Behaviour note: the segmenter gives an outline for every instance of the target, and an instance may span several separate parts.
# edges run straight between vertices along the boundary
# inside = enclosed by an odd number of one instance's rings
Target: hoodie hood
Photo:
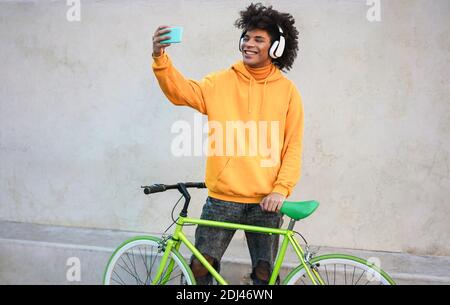
[[[248,113],[252,113],[253,103],[256,102],[252,100],[252,90],[255,90],[256,87],[255,84],[263,84],[263,90],[261,103],[260,110],[261,110],[264,104],[266,93],[266,88],[268,83],[274,82],[284,78],[280,71],[276,66],[272,64],[273,68],[269,75],[264,79],[256,80],[248,70],[242,60],[232,65],[232,69],[237,75],[241,79],[245,82],[249,82],[247,104],[248,108]]]

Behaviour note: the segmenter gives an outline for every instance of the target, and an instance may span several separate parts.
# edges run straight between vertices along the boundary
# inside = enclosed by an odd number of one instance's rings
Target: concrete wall
[[[171,207],[179,196],[172,192],[145,197],[138,186],[145,184],[203,180],[205,157],[175,157],[170,154],[170,145],[175,136],[170,128],[178,119],[194,123],[194,110],[173,106],[164,98],[151,71],[151,36],[159,24],[183,25],[185,29],[184,42],[168,49],[177,67],[188,77],[198,79],[207,73],[228,67],[240,57],[237,48],[239,32],[232,24],[248,1],[91,1],[81,1],[81,22],[67,22],[67,1],[0,1],[0,220],[71,226],[161,232],[169,223]],[[303,96],[305,111],[304,161],[302,178],[290,200],[316,199],[322,203],[315,215],[296,226],[315,245],[450,256],[450,156],[450,90],[448,81],[450,42],[450,2],[446,0],[399,0],[381,1],[381,22],[369,22],[366,18],[368,7],[365,0],[284,1],[262,1],[282,11],[289,11],[296,19],[301,38],[299,57],[288,76],[297,84]],[[190,214],[198,217],[207,191],[194,191]]]

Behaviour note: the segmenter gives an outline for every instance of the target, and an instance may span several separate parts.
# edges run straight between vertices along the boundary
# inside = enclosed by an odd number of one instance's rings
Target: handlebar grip
[[[166,190],[166,186],[163,184],[155,184],[153,185],[144,187],[144,193],[147,195],[152,193],[163,192]]]
[[[185,183],[185,185],[187,188],[206,188],[206,184],[203,182],[189,182]]]

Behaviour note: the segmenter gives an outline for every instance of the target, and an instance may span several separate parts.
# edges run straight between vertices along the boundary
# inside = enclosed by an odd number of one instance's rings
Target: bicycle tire
[[[160,238],[149,236],[139,236],[128,240],[121,244],[111,255],[104,272],[103,279],[103,285],[110,285],[117,284],[126,285],[150,285],[158,269],[160,260],[163,254],[159,247]],[[166,274],[167,270],[167,266],[158,285],[178,285],[182,284],[191,285],[196,285],[195,279],[190,268],[186,261],[176,249],[172,249],[167,264],[172,260],[174,261],[174,268],[170,275]],[[163,278],[166,281],[162,282]]]
[[[317,270],[325,285],[377,285],[395,285],[394,280],[385,272],[375,265],[361,258],[343,254],[331,254],[315,257],[309,262],[318,269]],[[288,274],[283,282],[286,285],[311,285],[312,283],[311,279],[307,276],[303,265],[300,265],[293,270]]]

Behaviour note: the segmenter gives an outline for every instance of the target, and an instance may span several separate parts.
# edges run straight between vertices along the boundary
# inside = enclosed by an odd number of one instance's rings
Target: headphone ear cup
[[[276,42],[275,40],[271,47],[269,53],[270,57],[274,59],[278,58],[277,57],[276,53],[277,49],[278,46],[280,42],[277,40]]]
[[[275,53],[276,57],[278,58],[282,56],[285,48],[285,38],[282,36],[281,35],[278,47]]]
[[[242,52],[243,38],[241,38],[239,42],[239,51]]]

